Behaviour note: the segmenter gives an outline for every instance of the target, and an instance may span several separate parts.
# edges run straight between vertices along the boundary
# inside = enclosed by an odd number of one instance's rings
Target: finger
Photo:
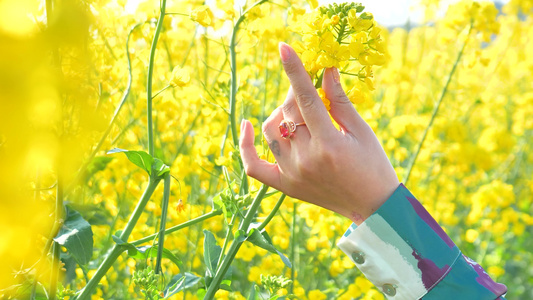
[[[311,135],[323,136],[327,136],[336,130],[330,119],[327,111],[316,91],[312,82],[300,59],[296,53],[291,47],[284,43],[280,42],[279,47],[280,54],[283,66],[286,73],[294,90],[295,98],[302,116],[307,125]]]
[[[278,127],[281,122],[284,118],[281,107],[277,107],[272,113],[267,120],[263,123],[263,127],[262,131],[265,138],[272,153],[276,159],[276,161],[280,164],[284,163],[289,156],[291,149],[291,143],[287,140],[282,138]]]
[[[337,69],[335,67],[326,69],[323,77],[322,86],[327,98],[330,100],[330,113],[333,118],[344,130],[355,134],[360,126],[365,125],[365,122],[358,113],[353,105],[345,93],[340,82],[340,77]]]
[[[292,121],[296,123],[296,124],[304,122],[304,120],[302,116],[299,108],[297,104],[293,89],[294,88],[290,87],[287,95],[286,99],[281,107],[283,112],[283,119]],[[306,126],[298,126],[297,129],[298,133],[294,132],[296,133],[291,138],[291,144],[298,145],[304,144],[307,145],[306,141],[307,142],[310,138],[310,133]]]
[[[274,188],[279,189],[280,187],[280,173],[277,165],[268,162],[259,158],[254,145],[254,130],[252,124],[247,120],[243,120],[241,124],[241,134],[239,144],[239,146],[244,167],[246,174]]]

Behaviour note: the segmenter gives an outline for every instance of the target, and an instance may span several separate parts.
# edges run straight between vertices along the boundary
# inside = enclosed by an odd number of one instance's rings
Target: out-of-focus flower
[[[177,66],[173,69],[172,74],[172,76],[169,82],[170,85],[174,87],[182,87],[187,85],[190,81],[190,76],[189,72],[187,68],[183,68],[179,66]]]
[[[176,206],[176,209],[178,213],[180,213],[184,211],[185,210],[185,206],[182,199],[180,198]]]
[[[209,6],[207,5],[203,5],[199,7],[190,12],[190,18],[194,21],[205,27],[211,26],[213,23],[214,19],[214,15]]]
[[[330,103],[331,104],[330,100],[326,97],[325,91],[321,88],[319,88],[318,87],[317,92],[325,106],[328,111],[331,109]]]

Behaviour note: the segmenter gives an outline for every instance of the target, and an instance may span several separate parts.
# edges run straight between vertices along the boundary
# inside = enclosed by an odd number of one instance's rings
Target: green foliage
[[[164,291],[164,298],[166,299],[177,293],[195,286],[202,278],[191,273],[185,272],[187,273],[175,275],[171,280],[167,286]]]
[[[112,237],[115,242],[120,246],[127,250],[128,256],[139,259],[143,260],[147,260],[148,258],[152,258],[157,257],[158,249],[158,245],[137,247],[132,244],[123,241],[118,237],[114,235]],[[179,267],[183,267],[182,261],[168,249],[163,248],[162,257],[167,258]]]
[[[65,247],[72,256],[79,264],[84,265],[88,263],[92,258],[93,246],[93,233],[90,225],[79,213],[68,206],[66,206],[66,219],[55,238],[54,241]]]
[[[107,154],[120,153],[124,153],[130,161],[145,171],[152,176],[153,172],[155,178],[162,178],[166,174],[170,172],[170,168],[166,165],[160,159],[152,157],[152,156],[144,151],[135,151],[116,148],[108,151]]]
[[[206,268],[206,281],[208,281],[207,277],[208,278],[212,278],[216,273],[217,267],[222,249],[221,247],[217,245],[216,240],[213,234],[207,230],[203,231],[205,237],[204,240],[204,261]],[[210,282],[206,282],[208,286]]]
[[[276,254],[280,257],[283,262],[288,268],[292,268],[292,264],[286,256],[278,250],[275,247],[272,243],[272,241],[267,232],[263,230],[263,231],[259,232],[256,228],[252,228],[248,234],[246,240],[257,246]]]

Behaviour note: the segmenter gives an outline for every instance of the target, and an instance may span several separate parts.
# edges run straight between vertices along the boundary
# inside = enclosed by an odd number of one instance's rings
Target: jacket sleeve
[[[352,224],[340,240],[338,246],[345,252],[368,279],[390,299],[399,300],[425,299],[429,300],[440,299],[502,299],[507,290],[505,285],[494,282],[480,265],[465,256],[414,196],[401,184],[387,201],[372,215],[359,226]]]

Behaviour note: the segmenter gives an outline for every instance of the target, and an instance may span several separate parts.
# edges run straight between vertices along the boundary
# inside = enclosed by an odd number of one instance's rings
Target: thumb
[[[252,124],[247,120],[243,120],[241,124],[241,133],[239,145],[243,163],[246,174],[274,188],[279,190],[281,186],[280,175],[279,169],[277,164],[273,164],[259,158],[254,145],[254,130]]]
[[[356,132],[361,123],[365,123],[364,121],[357,112],[355,108],[345,93],[340,82],[340,76],[338,70],[334,67],[325,70],[322,83],[322,87],[327,97],[330,101],[331,110],[329,111],[334,120],[346,130],[350,132]]]

